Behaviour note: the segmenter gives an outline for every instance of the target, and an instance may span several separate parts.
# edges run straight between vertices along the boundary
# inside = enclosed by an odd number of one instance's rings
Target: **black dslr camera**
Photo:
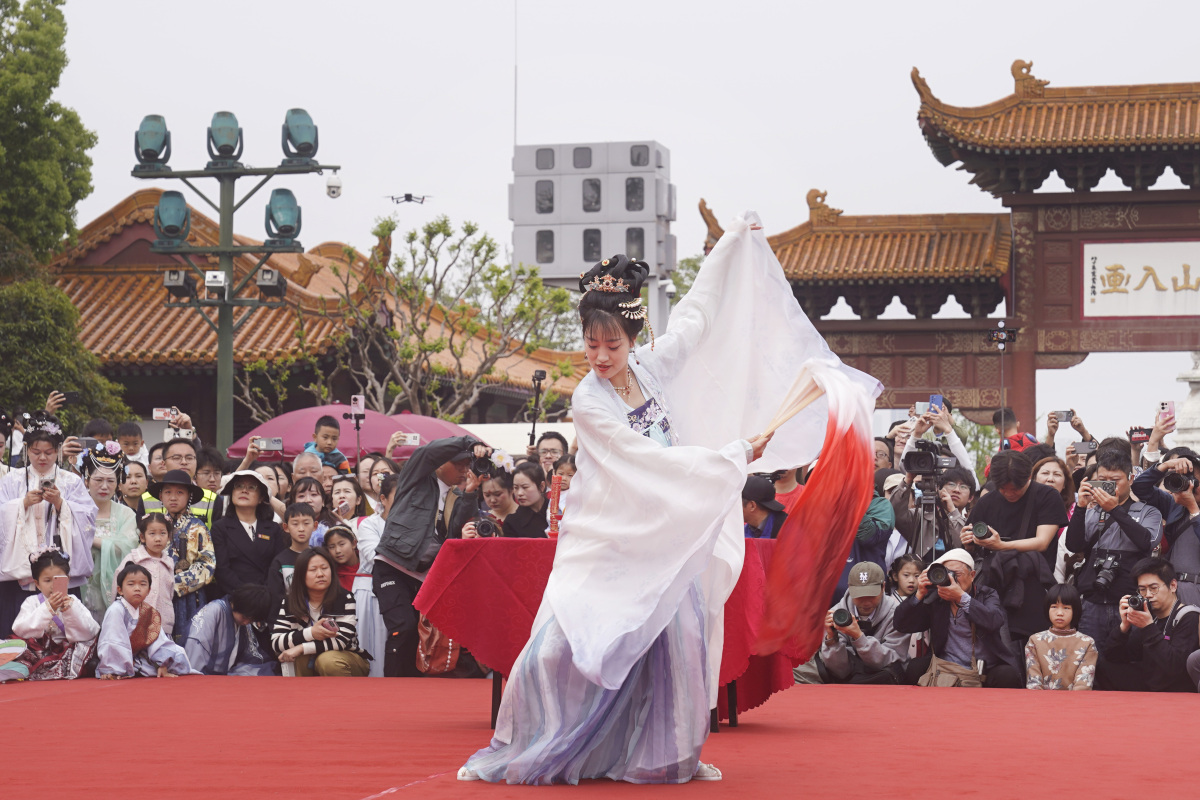
[[[846,609],[840,607],[834,610],[832,619],[835,626],[840,627],[846,627],[852,624],[853,618],[849,611]]]
[[[1096,576],[1093,585],[1097,591],[1107,591],[1111,586],[1115,578],[1116,572],[1120,565],[1120,556],[1112,553],[1096,557],[1092,566],[1096,571]]]
[[[476,532],[480,538],[490,538],[498,536],[498,527],[493,520],[482,516],[476,523]]]
[[[927,569],[927,577],[934,587],[946,587],[951,585],[953,581],[953,577],[950,571],[942,563],[934,563]],[[923,602],[929,604],[935,602],[939,597],[935,588],[931,588]]]
[[[490,457],[474,458],[471,467],[471,471],[482,480],[490,479],[493,475],[494,465]]]
[[[1147,600],[1139,593],[1134,593],[1128,597],[1127,604],[1130,609],[1141,612],[1146,610],[1147,604]]]
[[[1195,476],[1187,474],[1175,472],[1169,472],[1164,477],[1162,483],[1163,489],[1168,492],[1175,493],[1179,493],[1188,491],[1197,485],[1197,480]]]

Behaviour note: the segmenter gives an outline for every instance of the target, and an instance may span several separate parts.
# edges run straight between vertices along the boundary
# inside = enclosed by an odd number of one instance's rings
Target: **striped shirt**
[[[343,591],[344,599],[340,614],[321,613],[320,619],[331,619],[337,624],[338,632],[336,636],[321,640],[313,639],[313,622],[310,618],[298,619],[290,613],[286,596],[283,600],[272,631],[271,645],[277,655],[300,644],[305,655],[313,655],[332,650],[345,650],[369,657],[358,645],[356,626],[356,605],[351,593]]]

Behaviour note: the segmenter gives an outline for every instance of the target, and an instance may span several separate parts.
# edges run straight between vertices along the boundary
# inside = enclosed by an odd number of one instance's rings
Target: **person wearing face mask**
[[[89,494],[97,508],[92,553],[95,567],[93,573],[83,588],[83,602],[99,623],[102,619],[108,607],[114,601],[111,587],[125,556],[138,547],[137,517],[132,510],[114,500],[126,466],[125,459],[116,441],[105,444],[100,443],[83,454],[83,475]],[[135,469],[144,469],[139,463]]]
[[[80,477],[58,466],[64,439],[60,423],[53,415],[39,411],[22,415],[25,466],[10,471],[0,482],[0,638],[10,637],[12,625],[24,600],[34,588],[30,557],[56,545],[70,561],[69,585],[71,594],[81,598],[81,589],[94,570],[92,546],[97,508]]]

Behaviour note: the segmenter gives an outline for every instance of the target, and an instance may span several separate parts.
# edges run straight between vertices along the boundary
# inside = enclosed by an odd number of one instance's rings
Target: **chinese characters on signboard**
[[[1083,317],[1169,317],[1200,316],[1200,240],[1161,242],[1083,243],[1083,282],[1084,290]]]

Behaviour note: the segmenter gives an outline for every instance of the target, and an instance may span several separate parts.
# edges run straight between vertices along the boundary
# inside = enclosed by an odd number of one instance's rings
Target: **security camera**
[[[328,178],[326,184],[327,195],[331,198],[340,198],[342,191],[342,181],[337,174],[331,174]]]
[[[667,299],[674,299],[677,294],[677,290],[673,282],[668,282],[665,289]]]

